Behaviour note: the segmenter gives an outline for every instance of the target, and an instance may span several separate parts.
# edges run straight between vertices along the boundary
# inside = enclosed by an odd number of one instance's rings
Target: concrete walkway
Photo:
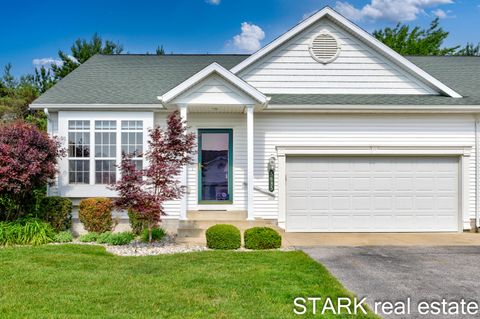
[[[312,246],[480,246],[480,233],[468,233],[463,233],[283,233],[283,246],[288,247],[303,246],[301,247]]]

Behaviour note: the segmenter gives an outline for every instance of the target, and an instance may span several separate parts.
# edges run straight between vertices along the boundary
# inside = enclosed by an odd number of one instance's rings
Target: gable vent
[[[338,42],[336,38],[330,34],[325,32],[322,32],[313,38],[309,49],[312,57],[317,61],[324,64],[332,62],[337,58],[340,52],[340,47]]]

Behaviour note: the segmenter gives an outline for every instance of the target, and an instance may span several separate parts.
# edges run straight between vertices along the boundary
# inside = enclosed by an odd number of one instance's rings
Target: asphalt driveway
[[[423,301],[449,301],[461,302],[462,298],[468,302],[473,301],[480,302],[480,247],[472,246],[451,247],[307,247],[302,249],[314,259],[326,266],[345,286],[359,297],[367,297],[367,302],[373,310],[375,302],[384,301],[401,301],[405,303],[407,298],[411,297],[411,315],[386,315],[379,310],[378,314],[385,318],[479,318],[480,316],[460,315],[420,315],[417,310],[418,304]]]

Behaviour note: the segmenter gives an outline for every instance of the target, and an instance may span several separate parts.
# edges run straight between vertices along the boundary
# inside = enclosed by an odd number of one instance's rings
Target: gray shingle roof
[[[33,102],[33,104],[158,104],[157,96],[163,94],[203,68],[212,63],[216,62],[228,69],[244,60],[248,55],[167,55],[163,56],[149,55],[96,55],[78,68]],[[442,82],[461,94],[465,98],[457,99],[442,96],[412,95],[366,95],[274,94],[269,104],[316,104],[413,105],[480,105],[480,57],[406,57],[411,61]]]
[[[152,55],[96,55],[80,66],[32,103],[35,104],[160,104],[156,96],[161,95],[210,64],[216,62],[228,69],[245,59],[248,55],[166,55],[162,56]]]

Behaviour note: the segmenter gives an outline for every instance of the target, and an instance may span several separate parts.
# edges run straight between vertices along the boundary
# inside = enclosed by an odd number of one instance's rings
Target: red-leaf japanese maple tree
[[[45,186],[49,180],[55,178],[57,171],[57,159],[65,154],[65,150],[61,148],[61,143],[57,138],[51,137],[45,132],[40,131],[36,126],[22,122],[16,122],[0,125],[0,213],[0,220],[12,220],[29,213],[29,209],[34,205],[34,190],[38,189]]]
[[[181,118],[179,112],[175,111],[170,114],[167,119],[167,127],[164,129],[158,126],[150,130],[149,135],[148,148],[144,154],[148,164],[146,168],[138,170],[132,160],[132,154],[123,154],[120,168],[121,178],[112,188],[118,192],[119,198],[114,202],[117,208],[133,211],[138,219],[144,221],[148,228],[150,243],[152,239],[152,230],[161,221],[161,216],[165,215],[164,206],[165,201],[179,199],[185,191],[179,180],[179,176],[184,166],[192,163],[195,144],[195,134],[187,132],[187,125]]]

